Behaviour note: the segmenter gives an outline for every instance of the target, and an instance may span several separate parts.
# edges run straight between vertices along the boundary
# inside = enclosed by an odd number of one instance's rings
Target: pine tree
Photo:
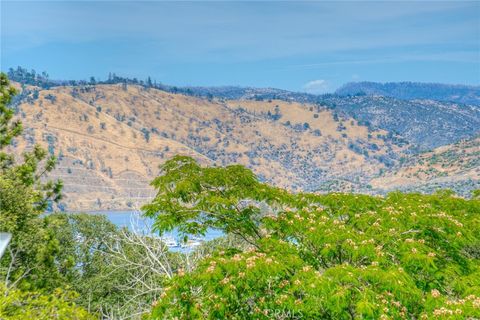
[[[22,131],[22,123],[13,120],[14,111],[7,106],[17,91],[10,84],[6,75],[1,72],[0,77],[0,212],[0,230],[12,233],[13,235],[8,254],[3,257],[0,272],[5,278],[4,283],[8,285],[19,280],[36,279],[34,286],[43,287],[48,278],[55,275],[49,270],[53,265],[53,254],[55,247],[49,240],[50,236],[44,232],[41,227],[40,215],[45,211],[50,203],[61,199],[62,181],[56,181],[42,182],[43,177],[54,168],[56,161],[54,156],[49,157],[47,151],[36,145],[32,151],[23,154],[23,161],[18,164],[13,155],[3,151],[13,138],[19,136]],[[40,273],[44,277],[39,277]]]

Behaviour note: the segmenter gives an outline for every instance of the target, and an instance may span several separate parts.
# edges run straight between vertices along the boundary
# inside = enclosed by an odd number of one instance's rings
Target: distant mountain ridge
[[[461,139],[467,139],[480,132],[480,106],[433,100],[405,100],[391,97],[362,95],[348,96],[333,96],[323,98],[321,104],[326,105],[340,114],[356,119],[360,123],[376,129],[383,129],[401,136],[407,140],[419,150],[426,150],[453,143]]]
[[[231,86],[209,87],[179,87],[158,83],[149,77],[145,80],[122,77],[110,72],[107,80],[101,81],[92,78],[88,81],[66,80],[51,80],[46,72],[39,73],[34,70],[29,71],[21,67],[9,69],[8,74],[11,79],[22,84],[47,89],[64,86],[79,87],[102,85],[121,85],[124,91],[130,85],[137,85],[147,89],[156,89],[170,93],[212,100],[265,101],[279,100],[326,107],[347,118],[353,118],[373,130],[380,129],[398,135],[409,143],[412,151],[424,151],[472,137],[480,132],[480,86],[472,86],[407,82],[378,83],[374,82],[353,82],[345,85],[333,94],[318,95],[273,88],[260,88]],[[22,97],[17,97],[19,103]],[[477,102],[467,104],[464,102]]]
[[[131,85],[138,85],[147,88],[152,88],[171,93],[210,99],[213,98],[219,98],[233,100],[262,100],[275,99],[287,101],[294,101],[304,103],[315,103],[323,98],[322,96],[300,92],[294,92],[286,90],[273,88],[263,88],[232,86],[219,86],[215,87],[203,86],[175,86],[152,81],[150,77],[144,80],[133,78],[119,76],[114,73],[109,73],[107,80],[99,80],[92,77],[88,81],[84,80],[55,80],[50,78],[47,72],[38,72],[34,70],[29,70],[20,66],[15,69],[11,67],[7,73],[10,80],[17,82],[23,85],[35,86],[44,89],[48,89],[61,86],[80,86],[106,84],[110,85],[115,84],[120,84],[124,86]]]
[[[480,86],[456,85],[436,83],[402,82],[389,82],[385,83],[371,82],[351,82],[344,85],[335,91],[336,94],[344,96],[347,95],[378,95],[408,100],[415,99],[425,99],[443,101],[447,101],[459,103],[480,105]]]
[[[321,104],[324,100],[337,96],[352,96],[373,95],[389,97],[405,100],[411,100],[415,99],[444,101],[468,104],[480,105],[480,86],[452,84],[412,82],[389,82],[385,83],[375,82],[351,82],[345,84],[333,93],[319,94],[321,95],[275,88],[244,87],[231,85],[214,87],[208,86],[174,86],[154,81],[149,77],[144,80],[119,76],[114,73],[109,73],[107,80],[99,80],[91,77],[89,81],[83,80],[51,80],[47,72],[38,72],[20,67],[10,68],[7,73],[11,80],[27,85],[37,86],[43,89],[47,89],[58,86],[68,86],[108,84],[139,85],[148,88],[153,88],[172,93],[177,93],[191,96],[207,98],[220,98],[232,100],[274,100],[274,99],[304,103]]]

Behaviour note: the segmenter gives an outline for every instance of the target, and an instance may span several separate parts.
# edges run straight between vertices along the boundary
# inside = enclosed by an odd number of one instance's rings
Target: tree
[[[2,258],[0,273],[4,280],[0,287],[1,294],[0,303],[0,313],[3,319],[63,319],[67,318],[76,319],[93,319],[83,308],[74,305],[75,294],[69,290],[62,290],[57,288],[64,285],[64,278],[58,264],[59,244],[55,234],[44,225],[44,220],[41,216],[51,201],[57,201],[61,199],[61,181],[42,182],[43,176],[54,168],[56,157],[47,157],[47,152],[36,145],[32,151],[24,153],[22,163],[17,163],[13,154],[8,154],[2,151],[11,141],[21,133],[21,123],[13,120],[13,110],[7,106],[16,92],[11,86],[5,74],[1,73],[0,80],[0,230],[11,232],[13,236],[6,255]]]
[[[10,144],[11,140],[16,136],[17,136],[21,133],[22,127],[20,121],[15,121],[11,123],[12,118],[14,114],[13,110],[7,107],[11,101],[16,92],[15,88],[9,85],[8,79],[4,73],[1,73],[0,76],[0,150],[4,147]],[[5,153],[0,153],[0,160],[5,161],[7,156]]]
[[[176,156],[161,166],[162,175],[153,180],[152,184],[157,190],[157,196],[151,203],[143,207],[146,217],[156,218],[154,226],[160,232],[169,231],[176,227],[186,236],[190,234],[203,236],[209,228],[221,229],[239,236],[252,245],[256,245],[256,241],[262,237],[262,232],[260,226],[261,220],[277,205],[282,205],[294,199],[282,190],[259,182],[256,176],[249,170],[239,165],[234,165],[223,167],[202,168],[194,159],[184,156]]]
[[[90,314],[83,308],[78,306],[73,302],[76,298],[75,294],[71,292],[58,289],[51,294],[47,294],[39,292],[29,292],[21,291],[16,289],[6,290],[4,286],[0,284],[0,314],[2,319],[9,320],[36,319],[59,319],[93,320],[97,318]]]
[[[164,287],[164,282],[172,276],[174,272],[180,268],[187,270],[197,261],[197,254],[192,255],[187,258],[177,253],[170,252],[161,238],[150,236],[149,225],[144,223],[139,219],[132,219],[133,232],[125,228],[119,230],[103,215],[60,213],[54,213],[45,217],[45,228],[54,235],[59,248],[54,261],[64,283],[58,287],[68,287],[77,294],[74,301],[77,305],[87,308],[90,312],[101,315],[102,319],[137,318],[150,311],[152,302],[158,299]]]
[[[10,85],[6,75],[2,73],[0,77],[0,216],[0,230],[13,233],[13,237],[7,253],[3,258],[0,272],[4,277],[7,288],[11,285],[21,285],[22,281],[29,277],[28,285],[41,286],[46,285],[46,279],[55,276],[55,272],[51,273],[52,261],[56,245],[48,240],[53,238],[41,227],[42,222],[39,217],[45,210],[50,202],[61,200],[62,181],[55,181],[42,182],[42,178],[53,169],[56,161],[55,156],[47,157],[47,152],[38,146],[34,147],[32,151],[24,153],[22,162],[17,164],[13,155],[2,151],[11,141],[21,133],[21,123],[17,121],[12,121],[13,111],[7,106],[16,92]]]
[[[228,246],[217,249],[191,272],[178,271],[166,285],[161,297],[155,304],[150,318],[231,319],[286,319],[291,318],[314,319],[413,319],[441,317],[452,319],[477,318],[480,312],[480,200],[456,198],[445,192],[431,195],[392,193],[384,197],[348,194],[321,195],[304,193],[292,194],[259,183],[250,171],[240,166],[202,168],[191,158],[177,156],[162,167],[162,175],[152,182],[159,192],[151,204],[145,207],[146,213],[155,219],[154,225],[160,230],[178,229],[188,233],[202,233],[208,227],[220,229],[227,234],[239,234],[250,243],[245,248]],[[265,214],[256,209],[242,210],[249,207],[239,203],[255,203],[257,208],[260,201],[265,201]]]

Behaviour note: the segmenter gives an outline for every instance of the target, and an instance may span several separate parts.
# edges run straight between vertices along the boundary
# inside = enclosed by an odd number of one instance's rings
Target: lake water
[[[100,211],[91,213],[95,214],[100,214],[104,215],[114,224],[119,228],[126,227],[132,231],[136,226],[137,228],[137,224],[141,227],[143,232],[149,231],[153,223],[153,220],[145,217],[141,216],[141,213],[134,211]]]
[[[118,227],[121,228],[125,227],[132,231],[144,234],[159,234],[152,230],[153,219],[148,218],[143,216],[137,211],[100,211],[98,212],[92,212],[92,214],[100,214],[104,215],[114,224]],[[209,229],[204,237],[200,237],[200,240],[204,241],[208,241],[223,236],[223,233],[219,230],[213,229]],[[173,231],[165,233],[162,237],[168,238],[172,238],[180,242],[180,238],[179,234],[177,230],[173,230]]]

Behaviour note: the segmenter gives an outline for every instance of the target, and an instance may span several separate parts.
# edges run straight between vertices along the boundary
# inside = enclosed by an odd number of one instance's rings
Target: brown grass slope
[[[46,91],[31,87],[24,89],[23,98],[18,107],[18,114],[26,127],[22,138],[15,141],[14,149],[19,153],[38,142],[59,156],[59,166],[49,178],[61,178],[65,183],[63,207],[69,210],[102,210],[125,209],[142,204],[154,195],[148,182],[158,174],[158,166],[175,154],[191,155],[203,163],[222,165],[238,163],[248,166],[261,178],[276,185],[296,190],[307,189],[316,190],[323,182],[336,178],[361,181],[386,167],[380,158],[401,154],[403,149],[385,139],[385,131],[372,131],[351,119],[336,119],[330,110],[324,107],[281,101],[238,101],[208,100],[130,85],[126,88],[120,85],[99,85],[79,87],[56,87]]]
[[[419,189],[420,186],[450,184],[458,184],[469,182],[478,185],[480,181],[480,135],[471,139],[460,141],[457,143],[439,147],[431,151],[427,152],[407,158],[401,161],[396,167],[377,178],[373,179],[371,183],[373,187],[386,190],[402,188],[411,189]]]

